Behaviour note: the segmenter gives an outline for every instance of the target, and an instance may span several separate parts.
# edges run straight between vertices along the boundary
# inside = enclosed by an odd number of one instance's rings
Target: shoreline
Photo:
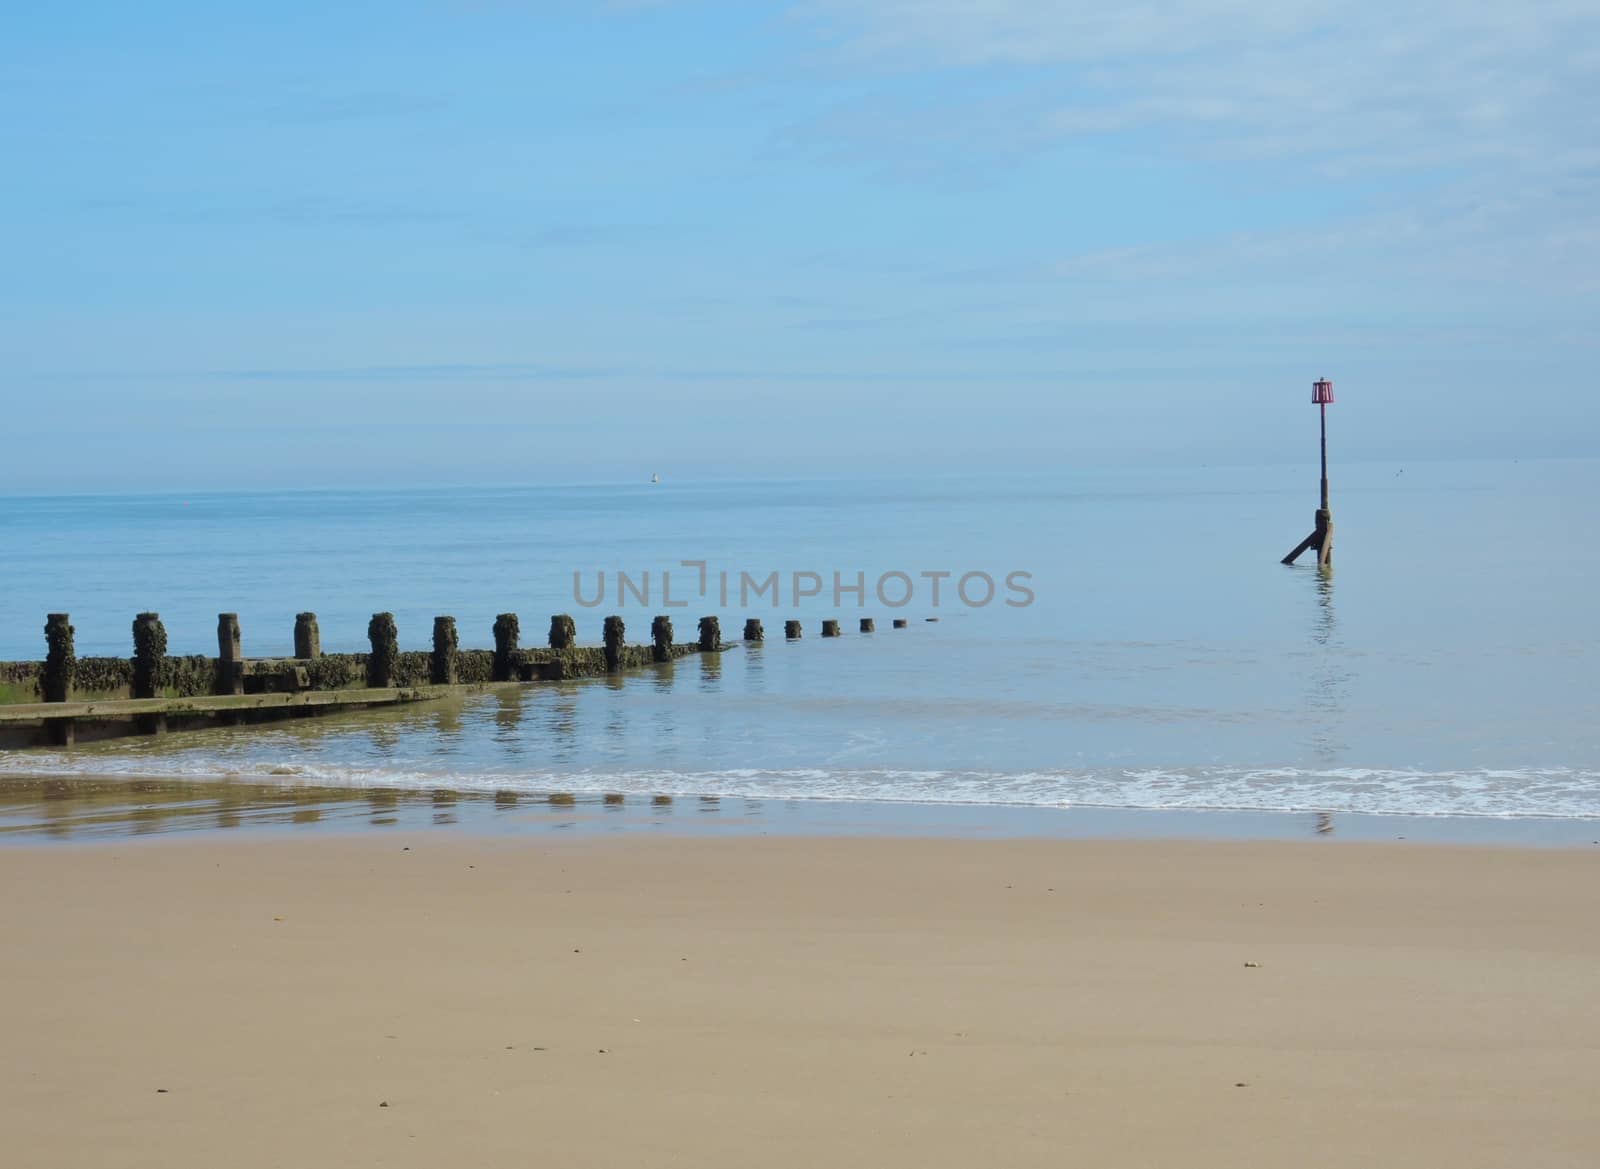
[[[1357,844],[1321,849],[1286,842],[513,836],[411,833],[354,837],[167,838],[161,848],[1,849],[1,1017],[11,1057],[0,1066],[0,1110],[12,1159],[40,1169],[82,1165],[493,1164],[734,1167],[1056,1165],[1408,1164],[1424,1169],[1588,1165],[1600,1134],[1591,1092],[1600,1027],[1591,999],[1600,971],[1600,852]]]
[[[726,796],[654,796],[303,785],[216,780],[6,775],[0,778],[0,847],[187,836],[361,836],[374,831],[432,831],[454,836],[517,837],[534,834],[595,835],[862,837],[953,839],[1303,841],[1406,842],[1547,849],[1600,847],[1600,818],[1516,817],[1194,808],[1142,808],[880,801],[821,798],[752,799]]]

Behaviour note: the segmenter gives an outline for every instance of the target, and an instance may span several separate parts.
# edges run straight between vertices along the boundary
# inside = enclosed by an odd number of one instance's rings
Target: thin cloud
[[[813,0],[805,11],[840,41],[839,55],[857,70],[889,74],[936,70],[979,77],[992,89],[995,68],[1034,77],[1033,91],[996,105],[878,95],[879,119],[907,143],[995,133],[997,112],[1009,115],[1008,141],[1039,145],[1076,137],[1143,132],[1168,135],[1167,150],[1241,159],[1302,159],[1318,167],[1351,171],[1516,161],[1526,164],[1586,141],[1597,90],[1592,45],[1600,36],[1600,8],[1558,0],[1511,6],[1474,0],[1430,0],[1400,8],[1375,2],[1246,4],[1232,0],[1186,0],[1182,3],[1090,6],[1002,0],[920,3],[905,0]],[[920,122],[927,136],[905,135],[908,122]]]

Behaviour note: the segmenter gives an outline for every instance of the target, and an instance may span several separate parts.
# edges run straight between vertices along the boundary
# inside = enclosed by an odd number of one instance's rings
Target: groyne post
[[[896,629],[908,628],[908,619],[902,618],[896,618],[892,620],[892,627]]]
[[[492,677],[494,681],[500,682],[512,680],[514,669],[514,657],[519,648],[520,628],[518,616],[514,613],[500,613],[496,618],[493,627],[493,633],[495,644]]]
[[[603,635],[605,661],[607,670],[614,673],[620,669],[622,652],[625,642],[625,623],[622,617],[614,615],[604,618]]]
[[[860,619],[859,626],[860,632],[866,633],[875,631],[875,622],[873,618],[864,617]]]
[[[64,702],[69,700],[76,674],[76,661],[74,643],[75,631],[66,613],[49,613],[44,628],[47,651],[41,683],[41,697],[44,702]]]
[[[564,613],[551,616],[548,643],[552,650],[565,650],[573,647],[576,643],[576,625],[573,617]]]
[[[132,698],[157,698],[163,677],[163,664],[167,648],[167,635],[158,613],[146,612],[137,615],[132,624],[133,645]]]
[[[657,662],[666,662],[672,660],[673,628],[670,617],[666,615],[657,615],[652,622],[652,638],[653,660]]]
[[[75,631],[67,613],[49,613],[44,627],[47,649],[41,680],[41,697],[44,702],[65,702],[70,699],[76,672],[74,640]],[[62,718],[47,721],[47,726],[51,741],[58,746],[73,746],[75,742],[75,720]]]
[[[743,635],[744,641],[759,642],[764,641],[764,630],[761,620],[756,618],[750,618],[745,621]]]
[[[372,688],[389,688],[394,685],[398,652],[397,629],[394,616],[391,612],[374,613],[369,623],[368,634],[371,647],[367,663],[367,685]]]
[[[796,640],[802,638],[802,626],[800,620],[786,620],[785,625],[785,636],[787,640]]]
[[[238,615],[234,613],[219,613],[217,631],[218,651],[215,692],[220,695],[244,694],[242,642]]]
[[[699,649],[703,652],[713,652],[721,649],[720,625],[719,618],[715,616],[705,616],[699,619]]]
[[[1312,402],[1319,406],[1320,454],[1320,506],[1314,514],[1313,532],[1282,559],[1283,564],[1292,565],[1302,553],[1312,549],[1316,549],[1319,568],[1325,570],[1331,568],[1332,540],[1333,532],[1329,499],[1327,460],[1326,406],[1334,401],[1332,382],[1325,377],[1314,382]]]
[[[454,685],[458,680],[458,638],[455,618],[451,616],[436,616],[433,625],[433,643],[430,661],[430,679],[433,684]]]
[[[838,619],[825,619],[822,623],[822,636],[825,638],[835,638],[840,636],[840,625]]]
[[[298,659],[315,659],[321,657],[320,634],[317,616],[314,612],[303,612],[296,615],[294,630],[294,656]]]

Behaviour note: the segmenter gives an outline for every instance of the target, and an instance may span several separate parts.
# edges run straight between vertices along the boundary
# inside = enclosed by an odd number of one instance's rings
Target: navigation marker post
[[[1315,514],[1313,532],[1281,560],[1283,564],[1292,565],[1301,554],[1315,547],[1318,553],[1318,567],[1324,569],[1331,567],[1332,535],[1327,464],[1326,407],[1334,401],[1332,382],[1324,377],[1314,382],[1312,402],[1319,406],[1321,441],[1320,507]]]

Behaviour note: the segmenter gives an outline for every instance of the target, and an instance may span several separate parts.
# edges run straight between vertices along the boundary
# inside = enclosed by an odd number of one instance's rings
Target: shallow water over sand
[[[700,613],[718,612],[728,637],[759,615],[770,641],[619,678],[549,685],[446,704],[0,756],[0,774],[188,777],[298,787],[689,797],[766,801],[833,799],[880,803],[1579,818],[1600,816],[1600,628],[1588,600],[1600,548],[1569,541],[1600,481],[1600,463],[1586,462],[1354,466],[1335,479],[1336,567],[1332,577],[1275,562],[1303,534],[1314,501],[1302,468],[1266,468],[853,481],[5,501],[0,530],[12,555],[0,611],[0,655],[37,657],[44,611],[71,610],[81,653],[123,653],[133,611],[161,610],[174,653],[211,651],[217,611],[238,610],[249,655],[285,653],[296,610],[318,611],[326,649],[361,649],[367,615],[392,608],[406,648],[424,648],[435,612],[456,615],[464,645],[486,646],[495,612],[521,612],[525,644],[541,642],[549,613],[573,612],[583,641],[597,641],[601,615],[620,610],[640,641],[662,600],[587,608],[574,603],[572,573],[673,571],[677,638],[691,639]],[[1026,573],[1036,601],[1025,608],[931,600],[923,571]],[[737,574],[818,572],[822,597],[739,604]],[[872,581],[900,570],[920,582],[914,602],[896,610],[873,597]],[[833,572],[869,582],[864,606],[828,587]],[[711,587],[702,599],[684,560],[706,560]],[[840,617],[846,636],[819,639],[821,618]],[[783,619],[805,620],[801,642],[781,640]],[[737,583],[725,608],[714,582],[725,569]],[[854,632],[860,615],[876,619],[875,633]]]
[[[1051,808],[819,799],[762,799],[608,793],[427,790],[317,786],[309,783],[95,778],[80,775],[66,778],[0,778],[0,844],[113,842],[121,840],[222,835],[349,835],[379,832],[403,840],[424,839],[435,833],[505,836],[647,834],[706,836],[797,835],[973,838],[1301,840],[1401,841],[1538,847],[1600,847],[1596,822],[1564,818],[1508,818],[1233,811],[1159,811],[1095,807]]]

